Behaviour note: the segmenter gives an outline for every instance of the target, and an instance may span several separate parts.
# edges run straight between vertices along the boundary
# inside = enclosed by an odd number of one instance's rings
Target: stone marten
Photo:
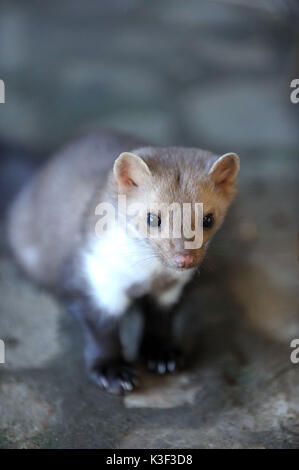
[[[173,308],[181,296],[182,290],[202,261],[211,238],[221,224],[236,193],[236,179],[239,169],[239,157],[234,153],[227,153],[221,156],[205,150],[175,147],[160,148],[145,145],[131,138],[110,133],[96,133],[78,139],[68,145],[50,159],[24,188],[10,207],[8,221],[8,234],[10,245],[19,264],[34,281],[64,294],[69,301],[82,325],[85,339],[85,358],[90,376],[101,388],[113,393],[121,393],[132,390],[138,382],[133,365],[124,359],[119,333],[120,321],[141,298],[147,297],[156,307],[146,313],[144,335],[140,347],[140,355],[150,370],[160,373],[174,372],[182,362],[182,353],[173,341],[171,324]],[[172,235],[173,230],[166,236],[159,236],[166,225],[167,208],[174,203],[181,207],[188,202],[191,227],[201,231],[202,239],[200,245],[192,245],[195,235],[185,237],[182,230],[180,237]],[[119,196],[125,197],[128,204],[138,203],[141,208],[133,221],[119,207]],[[106,210],[101,212],[101,203],[116,208],[114,220],[107,219],[102,233],[98,234],[96,228]],[[146,236],[142,230],[136,236],[136,219],[142,229],[150,228],[152,236]],[[172,217],[169,227],[181,230],[183,223]],[[203,203],[200,218],[195,209],[196,203]],[[166,212],[159,209],[159,205],[166,207]]]

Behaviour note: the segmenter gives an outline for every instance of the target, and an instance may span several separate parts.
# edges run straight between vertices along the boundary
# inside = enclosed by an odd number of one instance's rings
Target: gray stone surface
[[[57,146],[76,130],[100,125],[131,131],[156,143],[204,146],[220,152],[238,151],[241,158],[240,188],[239,195],[221,231],[216,237],[199,275],[188,289],[181,304],[176,326],[177,335],[191,358],[190,367],[180,374],[164,378],[146,373],[140,364],[141,388],[125,398],[106,395],[90,382],[84,370],[81,332],[75,321],[52,296],[30,283],[13,263],[5,242],[2,217],[0,235],[0,338],[5,340],[7,364],[0,366],[0,448],[7,448],[268,448],[297,448],[299,444],[299,366],[290,362],[290,340],[299,337],[299,308],[297,252],[298,218],[298,108],[289,101],[290,82],[298,66],[294,34],[285,21],[237,6],[208,1],[189,0],[188,7],[179,0],[152,1],[114,0],[92,1],[69,0],[40,3],[34,0],[23,2],[2,0],[0,21],[0,76],[6,81],[7,97],[5,105],[0,105],[0,139],[19,145],[12,150],[0,147],[1,214],[14,193],[48,151]],[[127,322],[125,333],[137,339],[138,321]],[[25,144],[31,149],[43,150],[41,156],[22,150]]]
[[[40,291],[36,289],[18,277],[15,267],[11,264],[11,260],[2,258],[0,264],[1,281],[0,288],[1,308],[2,314],[0,318],[0,325],[1,337],[5,339],[7,347],[6,350],[6,362],[5,367],[9,370],[21,368],[28,368],[41,366],[46,363],[54,357],[60,352],[60,346],[58,326],[60,317],[60,312],[58,307],[54,300]]]
[[[238,148],[251,147],[253,142],[258,146],[264,145],[283,148],[290,147],[295,148],[299,143],[298,123],[292,120],[293,105],[289,100],[290,90],[286,85],[285,80],[277,80],[266,78],[261,79],[246,79],[233,81],[228,83],[221,79],[205,86],[199,86],[190,92],[184,99],[184,105],[190,129],[195,139],[200,132],[210,141],[220,141],[229,148],[233,145],[238,146]]]

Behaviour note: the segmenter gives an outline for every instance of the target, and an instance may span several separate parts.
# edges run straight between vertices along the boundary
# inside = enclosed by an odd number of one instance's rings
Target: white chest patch
[[[132,300],[128,293],[131,287],[135,285],[141,285],[144,289],[144,293],[150,293],[152,283],[157,276],[174,274],[171,270],[163,265],[148,246],[140,241],[129,237],[122,228],[116,227],[104,237],[100,239],[96,238],[92,240],[88,251],[83,254],[84,269],[90,286],[90,294],[96,306],[103,309],[109,314],[115,316],[121,315],[125,312]],[[182,273],[175,273],[178,278],[181,288],[191,276],[193,272],[186,272]]]

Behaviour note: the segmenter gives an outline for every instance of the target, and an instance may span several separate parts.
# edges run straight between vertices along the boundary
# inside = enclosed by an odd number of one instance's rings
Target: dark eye
[[[212,213],[208,213],[210,214],[206,214],[203,218],[203,228],[206,229],[211,229],[214,224],[214,217]]]
[[[153,227],[160,227],[161,223],[161,219],[160,216],[157,215],[152,213],[148,213],[147,216],[147,225]]]

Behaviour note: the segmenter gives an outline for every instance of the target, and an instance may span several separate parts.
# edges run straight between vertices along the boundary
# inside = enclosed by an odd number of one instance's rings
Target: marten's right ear
[[[137,187],[145,182],[151,175],[149,168],[142,158],[132,153],[124,152],[115,160],[113,171],[115,180],[118,184],[120,188],[127,190],[131,187]]]

